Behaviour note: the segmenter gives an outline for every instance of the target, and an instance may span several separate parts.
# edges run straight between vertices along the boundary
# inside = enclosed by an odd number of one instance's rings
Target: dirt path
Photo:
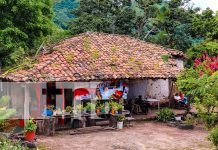
[[[46,145],[48,149],[55,150],[208,150],[212,149],[211,145],[206,139],[208,133],[201,128],[197,128],[193,130],[188,131],[166,126],[165,124],[156,123],[152,122],[145,122],[141,123],[134,124],[134,127],[128,128],[121,131],[117,131],[101,132],[87,134],[77,135],[69,135],[69,131],[62,132],[54,137],[48,137],[40,136],[38,142],[41,144]]]

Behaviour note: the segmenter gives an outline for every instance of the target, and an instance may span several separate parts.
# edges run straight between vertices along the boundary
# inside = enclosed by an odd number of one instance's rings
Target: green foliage
[[[210,65],[210,61],[206,60],[194,68],[187,69],[182,72],[179,76],[177,81],[177,85],[179,89],[179,91],[181,91],[186,94],[189,98],[189,102],[190,101],[194,102],[195,106],[198,111],[198,116],[205,122],[206,128],[210,128],[214,126],[214,122],[217,116],[217,115],[214,111],[218,106],[218,71],[211,72],[211,70],[206,69],[205,65],[206,66]]]
[[[202,14],[197,14],[193,19],[192,26],[193,34],[194,32],[195,36],[202,37],[206,39],[208,38],[211,39],[217,39],[218,37],[218,12],[215,16],[214,13],[211,9],[208,8],[201,13]]]
[[[72,113],[73,111],[73,107],[71,106],[67,106],[66,108],[66,112]]]
[[[95,110],[96,105],[94,103],[88,102],[85,108],[87,109],[85,110],[92,111],[90,110]]]
[[[28,119],[24,127],[25,132],[29,132],[36,131],[37,127],[37,126],[33,119],[31,118],[29,119]]]
[[[54,9],[55,14],[54,21],[58,26],[64,29],[68,29],[68,25],[70,21],[74,18],[74,15],[71,14],[71,10],[72,10],[78,7],[79,5],[78,1],[76,0],[55,0]]]
[[[36,0],[38,1],[30,0],[12,0],[8,1],[2,0],[0,2],[0,9],[3,11],[0,11],[1,24],[0,27],[0,61],[5,65],[10,65],[17,62],[24,54],[28,54],[34,52],[34,48],[39,46],[42,42],[44,37],[52,33],[51,27],[52,23],[53,10],[52,12],[52,0]]]
[[[127,34],[131,33],[133,21],[134,19],[134,12],[129,8],[130,4],[129,0],[117,1],[105,0],[101,1],[95,0],[80,0],[80,4],[78,8],[72,10],[73,15],[77,17],[71,21],[70,27],[72,34],[77,34],[89,31],[94,31],[112,33],[116,33]]]
[[[162,55],[161,57],[164,62],[168,62],[168,61],[170,57],[169,55]]]
[[[196,122],[195,118],[192,116],[186,116],[185,119],[184,123],[188,125],[194,125]]]
[[[217,150],[218,148],[218,126],[217,126],[210,132],[209,136],[209,140],[212,141],[212,142],[216,148]]]
[[[5,96],[4,96],[0,98],[0,126],[2,126],[5,120],[9,118],[16,113],[16,110],[14,109],[9,109],[7,108],[10,98],[11,97]]]
[[[165,109],[162,109],[158,112],[156,114],[156,118],[159,122],[160,121],[166,122],[172,120],[174,117],[175,116],[172,110],[168,108],[163,108]]]
[[[119,105],[117,102],[111,101],[110,100],[109,105],[110,109],[112,109],[112,108],[116,110],[117,110],[117,106]]]
[[[117,110],[123,110],[123,105],[119,104],[117,106]]]
[[[0,149],[3,150],[25,150],[23,149],[28,150],[28,148],[26,148],[22,147],[21,143],[19,142],[15,142],[8,139],[4,137],[0,137]]]
[[[77,111],[81,111],[86,109],[82,106],[84,105],[79,104],[77,105],[76,106]]]
[[[118,123],[119,122],[123,122],[125,120],[125,116],[123,115],[119,116],[117,118]]]
[[[197,44],[193,46],[189,49],[188,49],[186,54],[187,54],[189,60],[189,64],[191,64],[193,60],[197,59],[195,58],[199,58],[201,57],[203,53],[207,53],[210,57],[214,56],[218,54],[218,41],[214,40],[215,41],[207,41]]]

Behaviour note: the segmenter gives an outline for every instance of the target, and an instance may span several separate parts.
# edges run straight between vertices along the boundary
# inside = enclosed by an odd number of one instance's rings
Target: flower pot
[[[117,122],[117,129],[123,129],[123,122]]]
[[[122,114],[122,110],[118,110],[118,114]]]
[[[35,131],[31,131],[33,132],[25,132],[24,138],[25,136],[25,140],[29,141],[33,141],[35,138]]]
[[[100,109],[96,109],[96,113],[100,113]]]
[[[101,109],[102,114],[103,113],[106,113],[106,110],[105,109]]]
[[[111,109],[111,113],[114,114],[116,113],[116,110],[115,109]]]
[[[53,113],[53,116],[56,116],[57,114],[57,112],[55,110]]]

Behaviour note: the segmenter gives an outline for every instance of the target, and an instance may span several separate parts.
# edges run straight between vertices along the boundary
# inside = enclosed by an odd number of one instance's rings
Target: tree
[[[217,115],[215,112],[214,114],[215,108],[218,108],[218,60],[218,56],[215,56],[211,58],[208,54],[205,53],[202,57],[195,60],[193,68],[190,68],[183,71],[178,78],[177,82],[177,86],[178,86],[180,91],[184,92],[187,96],[188,95],[189,99],[193,101],[198,111],[198,114],[200,118],[202,118],[205,123],[207,128],[209,128],[213,127],[215,119],[216,119]]]
[[[194,45],[189,49],[187,50],[188,62],[187,64],[190,66],[194,65],[193,64],[193,61],[197,58],[199,58],[203,55],[201,54],[207,53],[210,57],[214,56],[218,54],[218,41],[214,40],[215,41],[205,41],[201,43]]]
[[[54,23],[55,23],[60,27],[64,29],[68,29],[68,26],[70,22],[74,16],[71,12],[71,11],[79,6],[79,4],[77,0],[55,0],[54,9],[55,16],[54,19]]]
[[[194,42],[195,38],[192,34],[192,19],[198,11],[198,9],[192,9],[194,8],[188,6],[188,4],[189,0],[172,0],[166,2],[167,6],[167,13],[164,18],[162,22],[157,26],[157,29],[150,38],[149,40],[158,44],[160,44],[167,47],[173,48],[179,50],[185,51],[192,46],[193,41]]]
[[[12,64],[17,62],[23,58],[25,54],[35,53],[35,48],[39,46],[42,42],[43,38],[52,33],[52,28],[51,30],[53,13],[52,6],[52,0],[10,0],[4,1],[6,0],[0,0],[0,10],[1,8],[0,15],[1,20],[0,31],[0,60],[3,64],[3,66]]]
[[[134,13],[132,10],[128,8],[131,4],[131,0],[114,0],[116,1],[108,0],[80,0],[80,4],[78,8],[74,9],[72,12],[73,14],[76,18],[71,21],[70,27],[72,34],[77,34],[82,33],[88,31],[94,31],[101,32],[114,33],[129,34],[131,30],[134,18]]]
[[[209,8],[208,8],[205,10],[200,14],[196,14],[196,15],[193,20],[192,24],[192,28],[194,36],[200,37],[201,38],[208,39],[208,38],[212,40],[217,39],[218,39],[218,11],[216,15],[214,15],[214,11]]]

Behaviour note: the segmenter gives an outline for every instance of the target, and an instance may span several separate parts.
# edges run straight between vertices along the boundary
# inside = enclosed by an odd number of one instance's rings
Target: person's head
[[[142,99],[142,95],[139,95],[138,98],[141,99]]]
[[[104,91],[108,91],[108,87],[106,85],[104,88]]]
[[[177,94],[176,92],[175,96],[179,96],[178,92]]]

